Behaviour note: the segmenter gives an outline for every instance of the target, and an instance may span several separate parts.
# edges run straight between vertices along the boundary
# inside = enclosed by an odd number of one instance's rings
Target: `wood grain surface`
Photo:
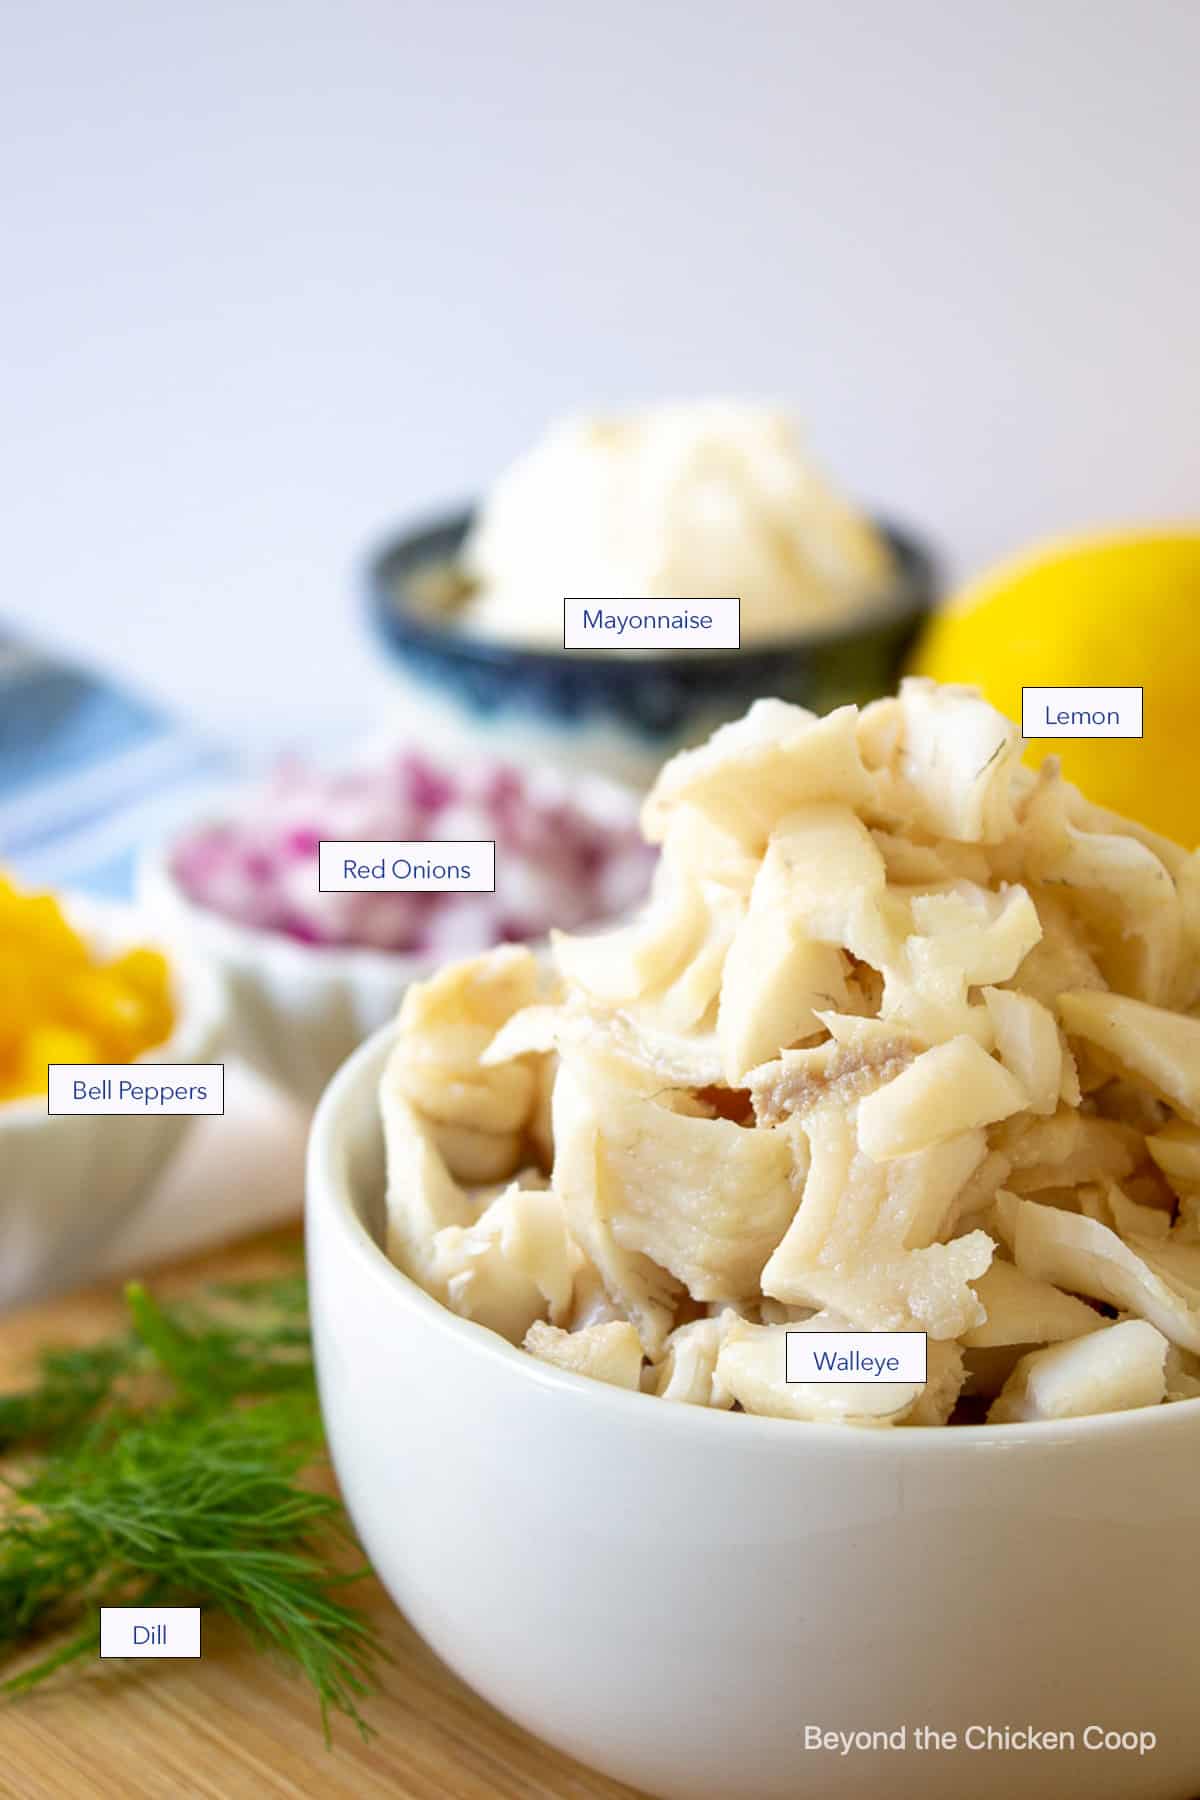
[[[365,1709],[376,1735],[366,1744],[346,1721],[335,1722],[333,1749],[326,1749],[317,1708],[306,1686],[251,1648],[222,1619],[205,1615],[200,1661],[100,1663],[66,1672],[40,1693],[0,1705],[0,1794],[7,1800],[320,1800],[582,1800],[637,1800],[633,1790],[591,1773],[508,1722],[468,1690],[426,1648],[374,1583],[360,1597],[377,1621],[393,1660],[384,1673],[385,1691]],[[38,1347],[46,1342],[82,1343],[110,1331],[122,1315],[116,1289],[106,1287],[0,1319],[0,1387],[20,1384]],[[157,1294],[180,1294],[205,1280],[250,1278],[275,1272],[295,1259],[298,1237],[278,1234],[153,1275],[151,1285]]]

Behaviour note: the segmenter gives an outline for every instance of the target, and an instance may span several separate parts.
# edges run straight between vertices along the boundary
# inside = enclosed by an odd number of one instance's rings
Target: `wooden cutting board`
[[[365,1708],[376,1735],[365,1745],[346,1721],[335,1722],[333,1750],[325,1748],[317,1707],[305,1685],[241,1642],[231,1627],[210,1614],[203,1621],[203,1657],[198,1661],[100,1663],[66,1672],[42,1692],[0,1705],[0,1794],[7,1800],[316,1800],[588,1800],[637,1800],[633,1790],[591,1773],[511,1724],[462,1685],[409,1628],[376,1583],[357,1595],[376,1620],[393,1660],[384,1673],[386,1691]],[[0,1321],[0,1387],[20,1384],[38,1347],[47,1342],[82,1343],[111,1331],[122,1315],[115,1287],[38,1306]],[[204,1281],[255,1278],[294,1263],[298,1237],[278,1234],[153,1275],[154,1292],[177,1295]]]

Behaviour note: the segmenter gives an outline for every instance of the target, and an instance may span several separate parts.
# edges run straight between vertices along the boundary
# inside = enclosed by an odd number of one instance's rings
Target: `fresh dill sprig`
[[[160,1369],[174,1380],[181,1394],[201,1403],[295,1389],[314,1392],[314,1377],[303,1278],[266,1283],[256,1294],[252,1286],[216,1289],[204,1307],[181,1305],[168,1314],[138,1282],[126,1287],[126,1300],[136,1336],[157,1361]]]
[[[40,1357],[40,1379],[33,1389],[0,1396],[0,1454],[19,1447],[61,1442],[90,1418],[106,1402],[116,1381],[129,1372],[132,1358],[125,1341],[78,1349],[49,1349]]]
[[[328,1738],[330,1713],[342,1712],[367,1732],[357,1704],[376,1690],[376,1667],[384,1652],[372,1625],[341,1598],[343,1589],[369,1572],[361,1562],[345,1567],[349,1528],[340,1502],[305,1479],[324,1456],[301,1276],[289,1280],[212,1290],[202,1303],[163,1307],[138,1283],[125,1290],[131,1330],[92,1349],[45,1352],[36,1387],[0,1400],[0,1444],[21,1459],[0,1505],[0,1654],[19,1654],[50,1632],[60,1639],[41,1658],[0,1684],[9,1693],[23,1693],[66,1664],[96,1653],[101,1605],[195,1605],[225,1612],[262,1648],[279,1653],[306,1676],[315,1690]]]

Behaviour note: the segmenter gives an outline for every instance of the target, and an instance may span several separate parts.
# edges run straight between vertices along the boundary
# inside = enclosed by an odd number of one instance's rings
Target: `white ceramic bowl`
[[[46,1096],[0,1103],[0,1308],[31,1299],[83,1280],[101,1247],[149,1200],[157,1179],[193,1121],[188,1115],[122,1116],[48,1114]],[[73,924],[106,954],[144,943],[161,948],[170,963],[176,1027],[170,1038],[137,1060],[155,1063],[197,1063],[218,1059],[227,1014],[220,980],[184,938],[157,930],[136,909],[72,900],[66,909]]]
[[[363,1040],[394,1017],[407,986],[446,960],[445,955],[310,945],[276,932],[245,927],[191,900],[171,873],[172,843],[144,852],[139,865],[138,894],[148,913],[174,934],[187,935],[220,970],[231,998],[231,1045],[245,1060],[303,1104],[313,1106],[337,1069]],[[637,818],[638,795],[605,778],[593,776],[558,777],[565,798],[596,819]],[[383,755],[385,739],[373,746],[374,755]]]
[[[312,1128],[308,1182],[308,1266],[322,1406],[338,1476],[367,1553],[392,1596],[439,1655],[471,1686],[524,1726],[601,1771],[669,1800],[965,1800],[1058,1800],[1075,1791],[1097,1800],[1188,1800],[1200,1791],[1200,1708],[1196,1701],[1195,1622],[1200,1615],[1200,1560],[1193,1551],[1200,1401],[1066,1423],[889,1432],[778,1421],[676,1406],[551,1369],[440,1306],[388,1263],[378,1245],[384,1164],[376,1092],[390,1034],[382,1033],[356,1053],[325,1094]],[[990,1726],[1076,1732],[1076,1750],[966,1749],[963,1734]],[[907,1749],[805,1749],[806,1731],[897,1731],[907,1727]],[[1155,1748],[1084,1748],[1087,1729],[1155,1734]],[[957,1749],[917,1749],[917,1726],[960,1734]]]

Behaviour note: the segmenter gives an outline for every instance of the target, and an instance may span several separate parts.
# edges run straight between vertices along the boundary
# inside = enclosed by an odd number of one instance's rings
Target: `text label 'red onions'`
[[[426,841],[332,840],[319,843],[319,891],[338,893],[373,892],[442,892],[493,893],[496,885],[496,846],[494,841]]]

